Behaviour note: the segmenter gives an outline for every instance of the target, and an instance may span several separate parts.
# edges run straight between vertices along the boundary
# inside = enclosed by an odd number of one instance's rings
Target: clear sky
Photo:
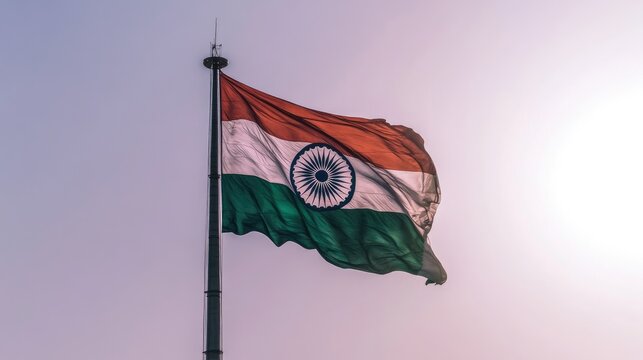
[[[202,340],[203,254],[205,231],[209,73],[200,63],[207,54],[217,15],[224,55],[231,61],[226,73],[249,85],[306,106],[344,115],[382,118],[416,129],[424,138],[437,167],[444,195],[431,234],[434,249],[450,275],[444,286],[424,286],[422,278],[399,272],[383,276],[336,268],[293,243],[276,249],[263,235],[224,236],[224,348],[226,360],[267,359],[369,359],[640,359],[643,352],[643,264],[641,138],[643,129],[643,3],[639,0],[476,1],[256,0],[213,1],[87,0],[35,1],[2,0],[0,10],[0,360],[81,360],[200,359]]]

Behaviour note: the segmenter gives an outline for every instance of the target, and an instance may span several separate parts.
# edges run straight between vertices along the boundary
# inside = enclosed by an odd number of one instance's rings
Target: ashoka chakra
[[[350,201],[355,190],[355,173],[353,167],[345,156],[329,145],[316,143],[305,146],[294,158],[290,170],[290,179],[294,190],[307,206],[316,210],[329,210],[341,208]]]

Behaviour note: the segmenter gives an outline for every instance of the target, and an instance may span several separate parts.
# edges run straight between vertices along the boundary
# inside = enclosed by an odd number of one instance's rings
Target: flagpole
[[[211,56],[203,60],[204,66],[211,70],[211,92],[209,150],[208,219],[208,239],[206,243],[205,298],[204,325],[204,360],[222,360],[222,349],[221,294],[221,264],[220,260],[221,246],[221,133],[220,88],[220,70],[228,65],[228,60],[217,55],[216,42],[213,47]]]

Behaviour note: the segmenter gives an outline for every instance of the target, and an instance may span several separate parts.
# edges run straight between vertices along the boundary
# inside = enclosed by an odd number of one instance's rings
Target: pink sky
[[[425,287],[421,278],[402,273],[375,275],[332,267],[316,254],[291,243],[277,249],[263,235],[224,236],[224,348],[226,360],[263,359],[408,359],[640,359],[643,352],[643,235],[640,228],[642,192],[643,50],[643,1],[310,1],[306,0],[189,2],[131,1],[92,2],[67,0],[55,2],[5,2],[0,5],[0,266],[0,359],[31,360],[200,359],[206,194],[209,75],[200,62],[207,54],[216,15],[229,75],[256,88],[308,107],[338,114],[378,118],[414,128],[424,139],[437,167],[444,196],[431,233],[432,246],[450,275],[446,285]]]

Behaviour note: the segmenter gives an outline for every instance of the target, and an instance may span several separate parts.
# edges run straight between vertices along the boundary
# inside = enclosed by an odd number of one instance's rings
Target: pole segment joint
[[[208,354],[215,354],[222,355],[223,353],[223,351],[219,349],[213,349],[209,350],[203,351],[203,355],[204,353],[207,357]]]

